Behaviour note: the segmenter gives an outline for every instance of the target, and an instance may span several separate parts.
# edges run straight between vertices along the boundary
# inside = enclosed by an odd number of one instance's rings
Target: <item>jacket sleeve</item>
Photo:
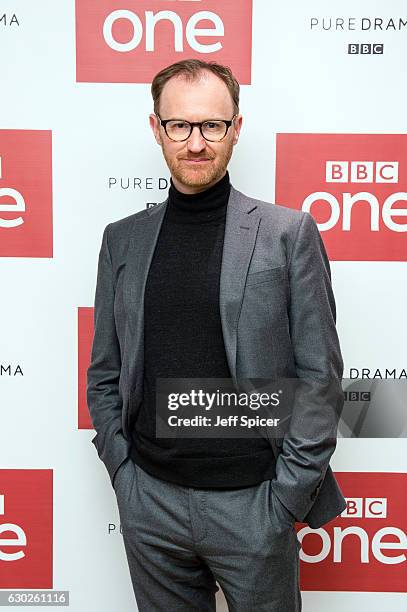
[[[303,213],[288,263],[290,290],[289,317],[290,333],[298,379],[289,427],[284,437],[276,465],[276,477],[272,482],[272,490],[298,521],[302,521],[311,509],[322,484],[329,465],[329,460],[336,447],[338,419],[343,408],[344,396],[341,383],[343,372],[343,364],[336,327],[336,309],[331,283],[330,265],[323,242],[313,217],[308,213]]]
[[[97,433],[92,440],[101,459],[105,464],[110,476],[112,483],[116,470],[129,453],[129,443],[124,436],[121,423],[122,417],[122,400],[119,389],[119,383],[121,368],[121,352],[114,319],[114,284],[111,255],[109,249],[108,239],[109,225],[104,230],[99,256],[96,288],[94,306],[94,335],[91,353],[91,362],[87,372],[87,402],[93,425]]]

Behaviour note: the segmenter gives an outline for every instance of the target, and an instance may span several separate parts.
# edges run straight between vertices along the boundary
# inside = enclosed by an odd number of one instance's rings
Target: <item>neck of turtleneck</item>
[[[223,218],[226,214],[226,210],[231,188],[229,174],[227,171],[225,176],[216,183],[207,189],[197,194],[186,194],[179,191],[170,179],[169,197],[166,218],[172,222],[181,223],[204,223]]]

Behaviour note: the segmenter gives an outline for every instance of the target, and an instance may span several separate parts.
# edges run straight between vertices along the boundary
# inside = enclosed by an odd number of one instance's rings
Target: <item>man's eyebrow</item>
[[[218,120],[223,121],[226,119],[223,117],[208,117],[204,119],[202,119],[199,123],[207,121],[211,121]],[[173,116],[166,120],[178,120],[187,121],[192,123],[196,123],[190,120],[178,116]],[[188,0],[191,1],[193,1],[192,0]]]

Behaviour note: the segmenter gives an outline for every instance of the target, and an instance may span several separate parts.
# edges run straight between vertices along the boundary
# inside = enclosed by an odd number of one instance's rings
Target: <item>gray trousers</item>
[[[299,544],[294,527],[294,518],[272,491],[271,481],[267,480],[258,485],[230,490],[199,489],[178,485],[153,477],[128,458],[119,467],[113,482],[119,511],[126,554],[137,605],[140,612],[216,612],[215,594],[220,584],[231,612],[299,612],[301,608],[301,596],[299,586]]]

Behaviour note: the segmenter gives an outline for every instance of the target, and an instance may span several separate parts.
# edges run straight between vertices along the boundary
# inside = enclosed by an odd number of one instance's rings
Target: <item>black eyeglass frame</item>
[[[160,125],[162,125],[167,136],[171,141],[176,142],[183,142],[189,139],[195,126],[198,126],[202,137],[209,142],[221,142],[227,135],[228,131],[237,115],[238,114],[233,115],[232,120],[216,119],[208,119],[202,122],[190,122],[186,120],[182,119],[171,119],[163,120],[156,112],[156,115],[160,122]],[[211,140],[207,138],[203,135],[202,128],[203,124],[212,121],[220,121],[224,123],[226,127],[225,133],[223,137],[219,140]],[[166,127],[170,121],[181,121],[188,124],[190,126],[190,130],[189,135],[181,140],[175,140],[168,135]]]

